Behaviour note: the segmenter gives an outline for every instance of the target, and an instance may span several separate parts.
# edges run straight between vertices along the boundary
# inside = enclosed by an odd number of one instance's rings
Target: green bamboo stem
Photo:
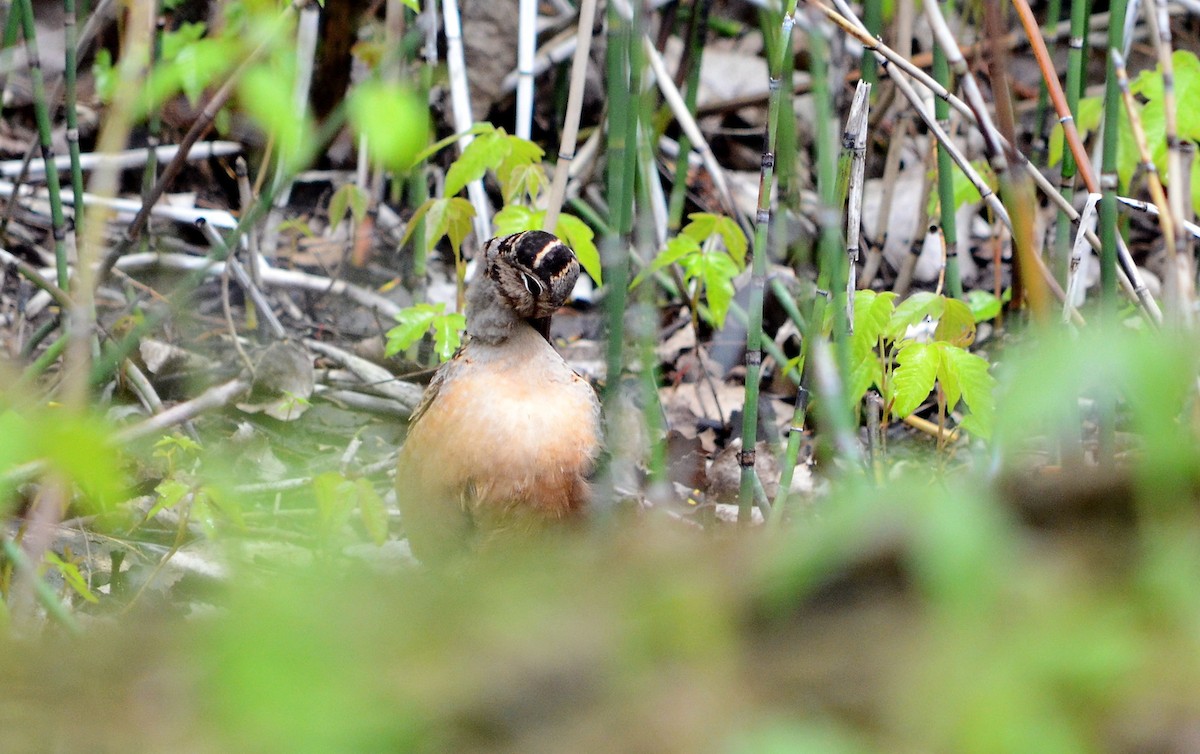
[[[946,287],[952,297],[963,298],[963,292],[957,252],[958,239],[953,184],[953,162],[946,145],[939,141],[937,149],[937,174],[940,214],[940,224],[946,248],[946,262],[945,273]],[[935,46],[933,52],[933,75],[936,81],[948,90],[952,89],[949,67],[944,50],[939,46]],[[949,120],[950,105],[943,99],[937,98],[934,103],[935,117],[946,134],[951,134]],[[953,0],[942,0],[943,13],[950,16],[954,11]]]
[[[863,7],[863,20],[866,28],[873,37],[879,37],[883,27],[883,0],[865,0]],[[861,63],[861,79],[872,84],[877,83],[879,79],[875,57],[870,49],[863,49]]]
[[[1050,102],[1049,88],[1044,78],[1039,84],[1039,92],[1037,104],[1033,149],[1034,162],[1039,164],[1043,162],[1046,153],[1048,118]],[[1058,21],[1061,14],[1062,0],[1049,0],[1045,20],[1041,30],[1044,38],[1048,39],[1051,52],[1057,49],[1060,38],[1058,30]]]
[[[7,89],[8,74],[11,64],[11,59],[20,30],[22,14],[14,6],[10,5],[5,23],[3,35],[0,39],[0,93]],[[3,99],[0,97],[0,114],[3,114]]]
[[[752,269],[749,292],[747,337],[745,361],[746,372],[742,432],[742,450],[739,455],[740,477],[738,522],[745,525],[750,523],[754,504],[755,452],[757,440],[759,385],[761,372],[763,304],[768,262],[768,231],[771,219],[770,202],[781,97],[780,93],[784,54],[791,51],[791,35],[795,20],[795,0],[788,3],[781,21],[776,54],[769,62],[769,94],[765,142],[761,162],[759,187],[753,244]]]
[[[1065,94],[1069,110],[1073,118],[1077,115],[1079,99],[1082,95],[1084,84],[1084,50],[1088,25],[1088,10],[1089,0],[1071,0],[1071,14],[1069,35]],[[1055,242],[1055,266],[1059,279],[1065,281],[1072,243],[1071,217],[1061,207],[1057,214]],[[1069,203],[1074,197],[1076,172],[1074,155],[1070,150],[1063,148],[1059,181],[1059,192]]]
[[[613,3],[607,5],[608,33],[606,56],[608,108],[607,119],[606,197],[608,202],[610,231],[601,241],[601,250],[605,287],[604,307],[606,326],[606,375],[602,396],[607,433],[612,438],[618,419],[621,378],[624,370],[625,311],[628,298],[629,266],[628,234],[632,224],[632,191],[634,167],[630,159],[636,156],[635,142],[637,109],[633,104],[633,56],[635,45],[632,25],[621,17]],[[610,487],[605,492],[612,499],[611,476],[603,467],[597,477]]]
[[[148,158],[143,172],[142,195],[144,203],[150,196],[158,175],[158,163],[155,148],[160,144],[161,116],[159,108],[152,108],[148,115],[147,128],[147,138]],[[161,66],[163,37],[165,28],[165,18],[159,14],[156,23],[151,52],[151,71]]]
[[[69,267],[66,252],[66,233],[59,178],[55,164],[51,140],[51,126],[50,111],[44,77],[38,54],[33,12],[31,0],[17,0],[14,10],[22,16],[22,25],[33,88],[36,120],[38,127],[40,146],[45,167],[51,214],[52,233],[54,237],[57,281],[59,288],[66,290],[69,285]]]
[[[848,275],[845,253],[840,241],[840,217],[836,205],[837,179],[836,175],[837,141],[834,128],[826,42],[815,19],[809,26],[809,43],[812,56],[810,71],[813,83],[815,131],[815,155],[820,225],[818,247],[818,290],[828,291],[828,304],[832,309],[832,330],[829,336],[819,330],[824,319],[825,297],[817,295],[805,340],[812,345],[807,354],[805,369],[812,372],[813,382],[818,387],[819,415],[836,454],[847,460],[855,460],[859,455],[853,435],[852,421],[840,387],[847,372],[849,323],[846,318],[846,286]],[[827,338],[832,341],[832,349],[827,346]]]
[[[75,0],[64,0],[65,52],[65,105],[66,135],[71,163],[71,178],[74,201],[74,233],[77,239],[82,236],[83,209],[83,176],[80,164],[80,154],[77,103],[77,12]]]
[[[1114,62],[1111,56],[1106,56],[1106,74],[1102,147],[1102,170],[1100,184],[1102,196],[1099,215],[1101,300],[1106,311],[1114,313],[1117,301],[1117,251],[1118,237],[1117,192],[1118,188],[1117,155],[1121,101],[1119,87]],[[1122,37],[1127,0],[1114,0],[1110,5],[1110,25],[1107,45],[1110,50],[1120,50],[1123,45]]]
[[[683,64],[686,68],[686,81],[685,102],[690,113],[695,113],[699,86],[701,66],[711,0],[696,0],[692,5],[688,21],[686,47]],[[668,203],[668,229],[672,232],[678,231],[682,224],[683,211],[686,203],[687,181],[692,143],[686,132],[680,132],[674,179]]]

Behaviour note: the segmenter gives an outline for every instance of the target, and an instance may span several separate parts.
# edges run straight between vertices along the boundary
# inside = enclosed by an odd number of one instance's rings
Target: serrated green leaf
[[[68,586],[87,601],[94,604],[99,602],[98,598],[93,593],[75,563],[64,560],[52,551],[46,551],[45,560],[59,572]]]
[[[545,212],[532,210],[522,205],[508,204],[495,214],[492,221],[497,236],[503,236],[541,228]]]
[[[898,418],[902,418],[911,414],[928,397],[934,386],[940,361],[940,350],[928,344],[914,342],[908,344],[901,349],[896,358],[898,365],[893,374],[891,382],[893,403],[891,412]]]
[[[996,380],[990,373],[987,361],[979,356],[957,348],[945,348],[944,353],[948,362],[947,369],[956,372],[961,390],[961,398],[970,411],[969,421],[964,420],[961,425],[973,433],[986,439],[991,436],[994,425]]]
[[[699,243],[702,243],[712,235],[716,226],[716,222],[719,216],[711,213],[700,213],[693,213],[689,215],[689,223],[680,230],[680,234],[690,237]]]
[[[336,472],[326,472],[313,477],[312,486],[317,509],[318,529],[325,538],[329,538],[337,534],[348,521],[354,510],[356,499],[354,483]]]
[[[594,233],[590,227],[576,216],[566,213],[560,213],[557,220],[554,233],[566,242],[573,250],[583,270],[599,285],[603,284],[601,260],[598,250],[594,242]]]
[[[175,507],[192,490],[192,486],[175,479],[168,478],[159,483],[155,489],[158,499],[146,515],[146,520],[151,520],[161,512]]]
[[[359,478],[354,483],[357,503],[363,525],[372,542],[381,546],[387,540],[388,532],[388,514],[385,505],[373,486],[367,479]]]
[[[434,335],[435,348],[440,360],[444,362],[451,358],[461,343],[461,336],[466,327],[465,317],[462,313],[452,312],[435,318],[432,324]]]
[[[444,304],[421,303],[405,308],[394,316],[399,324],[386,333],[387,341],[384,354],[389,357],[406,350],[418,341],[430,328],[434,320],[444,311]]]
[[[648,277],[656,272],[682,260],[688,256],[701,253],[699,243],[692,237],[680,234],[670,239],[664,249],[654,257],[650,264],[638,274],[630,285],[630,290],[635,288]]]
[[[340,187],[331,197],[328,210],[331,230],[335,230],[344,218],[348,208],[356,222],[361,222],[366,213],[368,199],[365,191],[355,184],[349,183]]]
[[[903,337],[908,327],[923,321],[927,317],[938,318],[942,313],[944,306],[944,297],[934,293],[922,291],[913,294],[896,306],[887,326],[885,335],[891,339],[896,340]]]
[[[967,347],[974,341],[976,330],[974,314],[966,303],[952,298],[945,298],[944,307],[934,332],[934,339],[962,347]]]
[[[877,293],[869,289],[857,291],[855,295],[854,316],[854,329],[851,341],[852,348],[868,351],[874,350],[894,311],[894,300],[897,295],[891,292]]]
[[[943,393],[947,410],[953,410],[961,396],[961,387],[958,373],[948,352],[958,350],[958,347],[941,341],[931,344],[940,351],[937,379]]]
[[[507,134],[500,128],[476,137],[464,148],[462,154],[456,159],[447,172],[444,188],[444,195],[448,197],[456,195],[464,189],[467,184],[484,176],[488,169],[495,169],[505,157],[510,147],[506,138]]]
[[[995,318],[1001,311],[1002,303],[993,293],[980,289],[972,289],[966,293],[967,304],[971,310],[972,314],[976,323],[987,321]]]
[[[539,146],[532,142],[513,135],[504,134],[504,148],[501,159],[495,168],[496,177],[501,186],[506,203],[514,202],[524,188],[523,179],[531,173],[535,175],[541,170],[544,183],[544,170],[540,164],[545,152]]]
[[[852,363],[846,389],[849,405],[856,406],[863,398],[868,389],[873,385],[879,385],[882,381],[882,366],[873,353],[868,353],[863,357],[852,356]]]
[[[431,251],[443,236],[449,237],[456,256],[460,254],[462,241],[471,230],[471,220],[474,216],[474,208],[468,200],[460,197],[429,199],[422,204],[410,219],[401,243],[405,244],[421,218],[424,217],[426,226],[425,236],[426,252]]]
[[[526,196],[530,202],[536,202],[537,198],[548,182],[545,169],[541,163],[515,165],[510,170],[497,174],[506,204],[511,205],[520,201]]]
[[[732,281],[738,273],[737,266],[728,255],[719,253],[701,253],[684,257],[680,262],[688,279],[699,279],[703,282],[705,295],[709,310],[709,319],[716,328],[722,328],[735,292]]]
[[[683,235],[689,237],[702,244],[714,234],[720,236],[725,248],[740,268],[744,267],[746,254],[748,249],[748,241],[740,226],[730,218],[716,214],[699,212],[688,215],[690,222],[679,232]]]

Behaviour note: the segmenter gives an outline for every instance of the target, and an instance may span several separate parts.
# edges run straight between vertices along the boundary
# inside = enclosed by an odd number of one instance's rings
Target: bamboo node
[[[743,468],[753,468],[755,465],[755,450],[753,449],[740,451],[738,455],[739,465]]]
[[[762,361],[762,350],[747,350],[745,356],[744,362],[747,367],[761,366]]]

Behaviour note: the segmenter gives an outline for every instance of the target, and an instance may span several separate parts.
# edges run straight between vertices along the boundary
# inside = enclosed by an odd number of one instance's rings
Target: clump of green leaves
[[[733,280],[745,267],[748,242],[741,228],[730,218],[709,213],[694,213],[689,215],[690,221],[634,280],[630,287],[635,288],[650,275],[673,264],[680,264],[685,284],[689,287],[690,306],[693,312],[698,312],[716,328],[723,326],[734,295]],[[702,297],[707,306],[700,306]]]
[[[420,303],[405,309],[396,315],[398,325],[387,332],[385,355],[389,357],[406,350],[415,344],[427,333],[432,331],[437,355],[442,362],[449,359],[460,345],[461,335],[465,328],[465,316],[458,312],[446,312],[444,303]]]
[[[916,293],[897,306],[895,293],[864,290],[855,294],[854,330],[850,339],[850,375],[847,394],[856,406],[871,386],[878,388],[892,415],[899,419],[912,414],[936,390],[940,416],[953,410],[961,403],[968,410],[959,426],[981,437],[990,437],[994,425],[995,403],[995,380],[989,372],[987,360],[966,350],[975,338],[976,317],[968,305],[958,300],[929,292]],[[921,342],[910,336],[910,328],[928,319],[937,321],[931,341]]]
[[[504,129],[484,123],[472,127],[473,139],[447,171],[443,196],[428,199],[415,212],[402,243],[406,243],[421,219],[426,222],[425,251],[430,252],[441,238],[448,237],[457,260],[461,260],[461,243],[470,231],[474,210],[468,201],[458,196],[469,184],[491,172],[500,188],[505,205],[492,220],[499,234],[511,233],[541,228],[544,212],[532,209],[548,181],[542,161],[545,152],[533,142],[507,133]],[[597,282],[602,282],[599,254],[594,243],[592,230],[577,217],[564,213],[559,218],[554,232],[572,247],[583,269]],[[416,157],[422,160],[449,146],[461,137],[454,135],[435,144]]]
[[[1131,82],[1131,92],[1145,101],[1140,108],[1140,118],[1157,171],[1168,185],[1172,181],[1167,164],[1166,124],[1162,67],[1145,70]],[[1175,84],[1178,136],[1180,140],[1200,144],[1200,58],[1193,52],[1178,49],[1172,56]],[[1117,169],[1121,185],[1127,187],[1141,160],[1127,114],[1123,108],[1119,119]],[[1103,97],[1088,97],[1080,100],[1075,120],[1081,135],[1085,136],[1099,127],[1103,110]],[[1063,149],[1062,126],[1057,124],[1051,134],[1049,157],[1052,165],[1061,159]],[[1200,161],[1192,161],[1191,186],[1200,185]],[[1196,211],[1200,213],[1200,192],[1193,191],[1192,201]]]

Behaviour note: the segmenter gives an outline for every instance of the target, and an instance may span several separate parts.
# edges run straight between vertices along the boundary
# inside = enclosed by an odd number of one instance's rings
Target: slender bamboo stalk
[[[853,464],[862,455],[853,434],[851,417],[843,393],[843,375],[847,374],[849,323],[846,319],[846,257],[840,241],[840,218],[836,201],[836,139],[834,128],[826,42],[815,16],[808,23],[809,46],[812,56],[810,71],[812,77],[815,127],[815,158],[819,201],[819,260],[818,289],[829,291],[829,305],[832,309],[832,331],[829,337],[819,330],[823,321],[824,297],[816,296],[813,314],[809,317],[810,329],[805,338],[813,346],[807,355],[806,370],[812,370],[812,380],[818,391],[818,415],[832,443],[835,455]]]
[[[759,384],[761,371],[763,303],[769,253],[767,245],[771,214],[770,204],[778,123],[780,116],[780,76],[783,69],[783,55],[790,53],[792,29],[795,23],[795,0],[791,0],[787,5],[781,21],[776,55],[769,62],[769,99],[764,148],[761,160],[760,177],[753,244],[752,268],[749,292],[747,338],[745,358],[746,373],[742,431],[742,450],[739,455],[740,476],[738,521],[744,525],[750,524],[754,502],[755,460],[757,437]]]
[[[1193,260],[1187,250],[1189,242],[1185,229],[1185,207],[1190,201],[1190,193],[1187,189],[1191,175],[1183,170],[1183,157],[1180,147],[1175,79],[1172,55],[1172,40],[1166,0],[1155,0],[1145,3],[1146,19],[1152,34],[1159,63],[1162,70],[1164,130],[1167,148],[1167,179],[1171,184],[1168,200],[1174,239],[1168,248],[1173,252],[1174,281],[1173,294],[1180,302],[1179,314],[1182,324],[1191,327],[1194,315],[1195,287]],[[1164,234],[1167,227],[1164,223]]]
[[[74,0],[64,0],[65,72],[65,97],[66,137],[71,165],[71,181],[75,207],[83,206],[83,195],[84,191],[80,155],[78,117],[76,105],[77,83],[77,48],[78,44],[76,4]],[[78,237],[81,233],[80,224],[82,220],[82,213],[76,212],[74,219],[74,234]]]
[[[534,77],[533,66],[536,49],[538,0],[519,0],[518,7],[517,86],[515,135],[526,140],[531,138],[534,102]]]
[[[626,19],[611,2],[607,6],[608,36],[606,50],[607,113],[606,194],[608,221],[600,251],[604,272],[604,315],[606,327],[605,361],[606,373],[601,396],[607,437],[616,437],[621,419],[621,385],[625,369],[626,314],[631,258],[629,236],[633,223],[633,190],[636,171],[636,138],[639,113],[634,94],[642,77],[633,19]],[[604,459],[597,477],[602,485],[601,502],[610,502],[614,499],[612,458],[615,454],[610,452]]]
[[[686,80],[685,103],[689,112],[695,114],[704,45],[707,34],[707,22],[712,0],[693,0],[689,17],[682,65],[686,65]],[[681,226],[688,184],[689,160],[692,145],[686,133],[680,133],[674,180],[668,204],[668,229],[676,232]]]
[[[584,93],[597,0],[582,0],[578,28],[578,41],[572,67],[569,95],[562,136],[551,189],[547,201],[547,208],[542,227],[549,232],[554,232],[563,201],[571,162],[574,161]]]
[[[1107,60],[1104,114],[1102,173],[1100,187],[1103,197],[1100,204],[1100,234],[1101,244],[1100,257],[1101,297],[1106,309],[1111,312],[1116,310],[1116,282],[1118,234],[1116,200],[1118,185],[1117,162],[1118,135],[1119,131],[1117,126],[1121,106],[1119,88],[1114,61],[1109,55]],[[1109,29],[1108,46],[1110,50],[1122,49],[1122,34],[1127,0],[1113,0],[1110,6],[1111,21]],[[1111,431],[1107,439],[1111,443]]]
[[[455,129],[461,136],[457,143],[460,154],[473,141],[474,136],[468,133],[474,122],[470,100],[458,0],[442,0],[442,12],[447,51],[447,64],[450,80],[451,102]],[[473,221],[477,242],[481,244],[491,236],[491,209],[482,180],[477,179],[467,185],[468,196],[475,210]]]
[[[157,154],[156,150],[160,143],[161,133],[161,116],[159,108],[152,108],[148,116],[147,129],[147,158],[143,175],[142,195],[144,200],[148,197],[156,181],[158,172]],[[151,71],[161,66],[163,38],[166,20],[163,15],[157,17],[151,53]],[[82,206],[81,202],[77,199],[77,206]]]
[[[54,237],[58,287],[66,290],[69,284],[69,272],[65,239],[66,233],[58,174],[54,167],[54,159],[51,138],[51,121],[44,76],[39,58],[33,12],[31,0],[18,0],[12,11],[21,15],[28,64],[33,87],[35,112],[43,161],[46,167],[51,209],[52,232]]]
[[[957,253],[958,237],[956,217],[957,209],[954,196],[952,171],[953,165],[950,153],[943,142],[937,141],[937,174],[941,229],[946,249],[946,260],[945,275],[947,288],[953,297],[961,298],[963,293]],[[941,86],[950,89],[950,72],[945,53],[941,46],[935,44],[933,52],[933,76]],[[946,100],[939,98],[934,103],[936,121],[946,133],[950,135],[949,106]],[[942,0],[944,15],[953,14],[953,0]]]
[[[1047,148],[1047,134],[1048,124],[1047,119],[1049,104],[1049,90],[1047,82],[1044,80],[1039,83],[1039,88],[1033,146],[1034,163],[1043,164]],[[1062,7],[1062,0],[1050,0],[1047,6],[1045,21],[1041,28],[1041,37],[1049,39],[1049,47],[1057,49],[1061,38],[1058,29],[1058,21],[1061,15]]]
[[[1078,111],[1078,103],[1083,91],[1084,79],[1084,47],[1088,24],[1087,12],[1089,0],[1071,0],[1071,14],[1068,47],[1068,60],[1065,93],[1069,113],[1074,118]],[[1056,269],[1061,274],[1065,274],[1071,240],[1070,213],[1059,207],[1056,218],[1055,256],[1058,262]],[[1059,191],[1069,205],[1073,199],[1076,172],[1074,154],[1065,148],[1062,152],[1059,181]]]
[[[856,286],[856,266],[859,260],[860,252],[861,219],[869,108],[871,84],[860,81],[855,93],[843,138],[843,149],[851,152],[850,174],[847,195],[846,245],[847,261],[846,319],[851,332],[854,320],[853,308]]]

